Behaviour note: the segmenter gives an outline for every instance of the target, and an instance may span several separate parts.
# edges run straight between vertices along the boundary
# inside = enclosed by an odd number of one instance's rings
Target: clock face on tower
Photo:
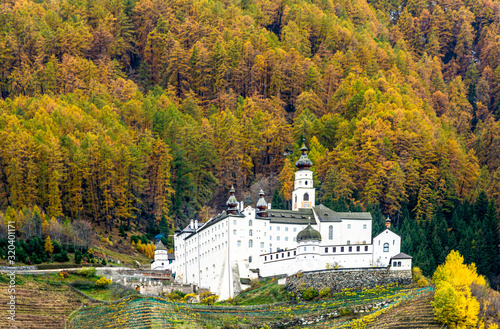
[[[302,207],[300,208],[311,208],[311,202],[307,201],[303,201],[302,203]]]

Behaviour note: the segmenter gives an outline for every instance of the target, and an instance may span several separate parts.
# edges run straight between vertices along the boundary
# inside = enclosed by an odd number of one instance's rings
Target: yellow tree
[[[446,258],[446,262],[438,267],[433,275],[433,280],[436,285],[436,292],[432,303],[436,319],[446,324],[451,328],[472,328],[477,326],[479,310],[479,303],[473,295],[472,297],[470,286],[474,284],[481,286],[486,286],[485,278],[477,273],[476,267],[474,263],[468,265],[464,264],[464,258],[456,251],[452,250]]]
[[[294,170],[292,165],[290,159],[287,158],[284,163],[283,169],[281,171],[279,175],[278,180],[281,186],[280,192],[288,202],[292,199],[292,193],[294,185]]]
[[[50,236],[48,236],[45,241],[44,250],[46,252],[51,256],[54,250],[54,249]]]

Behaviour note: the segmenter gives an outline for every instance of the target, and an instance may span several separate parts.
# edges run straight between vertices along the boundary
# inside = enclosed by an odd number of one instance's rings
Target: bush
[[[351,310],[349,309],[343,309],[340,311],[340,315],[342,316],[346,316],[351,314]]]
[[[218,300],[219,296],[214,294],[213,293],[209,291],[206,291],[201,294],[200,293],[201,304],[207,305],[210,306],[212,305]]]
[[[305,300],[310,300],[317,296],[318,296],[318,294],[317,290],[312,287],[309,287],[303,291],[302,296]]]
[[[320,297],[325,297],[329,295],[331,291],[331,290],[328,286],[327,288],[321,289],[319,292]]]
[[[173,301],[175,300],[179,300],[183,299],[186,295],[186,294],[178,290],[175,290],[170,293],[166,295],[167,298]]]
[[[103,277],[100,278],[96,283],[97,286],[103,287],[111,284],[112,282],[112,280],[110,279],[105,279],[107,278],[103,276]]]
[[[60,274],[61,278],[67,278],[69,277],[69,273],[65,271],[61,271]]]
[[[201,302],[201,304],[210,306],[214,304],[218,299],[218,297],[217,295],[213,295],[202,299]]]
[[[72,286],[77,289],[84,290],[92,289],[96,287],[96,283],[95,282],[87,281],[75,281],[71,283]]]
[[[80,250],[77,250],[75,253],[75,264],[81,264],[81,263],[83,256]]]
[[[59,262],[65,262],[69,261],[69,257],[66,251],[64,250],[62,250],[61,253],[57,254],[53,256],[53,260]]]
[[[40,264],[42,262],[38,256],[35,252],[33,252],[30,258],[31,262],[35,264]]]
[[[126,296],[131,295],[139,294],[139,292],[134,289],[123,286],[119,284],[113,283],[115,284],[111,284],[109,288],[112,292],[113,296],[117,298],[121,298]]]
[[[77,273],[79,275],[90,278],[90,277],[94,277],[96,274],[96,269],[93,267],[85,267],[83,268],[78,270]]]

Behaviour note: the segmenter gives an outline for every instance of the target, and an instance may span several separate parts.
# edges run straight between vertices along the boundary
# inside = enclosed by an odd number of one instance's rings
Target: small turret
[[[257,202],[256,206],[258,210],[257,214],[262,217],[267,217],[267,213],[266,210],[268,206],[266,201],[264,198],[264,193],[262,189],[261,189],[259,193],[259,199]]]
[[[235,196],[235,190],[233,184],[230,190],[230,196],[226,204],[228,208],[227,209],[227,213],[230,214],[236,214],[237,212],[238,202]]]
[[[312,161],[308,158],[307,153],[308,150],[304,142],[303,144],[300,150],[301,150],[302,153],[299,159],[296,163],[296,167],[300,170],[303,170],[308,169],[313,165]]]
[[[387,229],[391,229],[391,219],[388,217],[387,216],[385,223],[385,228]]]

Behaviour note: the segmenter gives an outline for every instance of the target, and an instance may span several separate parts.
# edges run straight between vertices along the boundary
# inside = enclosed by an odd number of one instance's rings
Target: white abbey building
[[[165,251],[159,250],[152,265],[156,269],[170,269],[175,273],[177,282],[197,285],[209,289],[223,299],[235,296],[244,289],[252,278],[280,275],[291,275],[301,271],[323,270],[327,268],[345,268],[386,267],[391,265],[391,270],[411,270],[411,257],[400,252],[401,237],[390,230],[390,221],[386,221],[386,229],[372,239],[372,218],[369,212],[336,212],[323,205],[315,205],[315,190],[313,186],[313,173],[310,169],[312,163],[307,156],[307,148],[303,145],[301,158],[297,161],[293,197],[293,210],[285,210],[271,209],[265,200],[262,189],[255,209],[250,206],[243,208],[243,204],[237,201],[234,188],[231,189],[226,211],[202,224],[192,220],[190,224],[181,231],[177,231],[174,237],[175,253],[175,261],[167,265]]]

